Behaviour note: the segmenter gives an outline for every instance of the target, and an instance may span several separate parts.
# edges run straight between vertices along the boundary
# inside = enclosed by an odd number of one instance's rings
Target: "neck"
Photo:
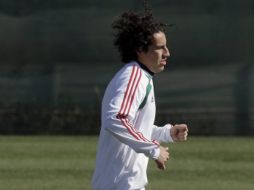
[[[154,76],[154,73],[150,70],[149,70],[147,66],[138,60],[137,59],[137,63],[141,66],[140,67],[146,71],[152,76]]]

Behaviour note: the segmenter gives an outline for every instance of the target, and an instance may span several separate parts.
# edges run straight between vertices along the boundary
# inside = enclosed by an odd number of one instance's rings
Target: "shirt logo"
[[[153,95],[151,98],[151,103],[155,102],[154,97]]]

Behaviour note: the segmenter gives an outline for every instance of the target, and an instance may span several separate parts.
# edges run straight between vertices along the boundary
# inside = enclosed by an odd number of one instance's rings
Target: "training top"
[[[100,135],[97,149],[96,164],[95,170],[93,175],[92,184],[94,190],[127,190],[144,188],[147,183],[147,178],[146,171],[149,158],[157,159],[160,153],[159,142],[173,142],[169,132],[172,126],[168,124],[163,127],[159,127],[154,124],[156,108],[155,107],[155,102],[153,82],[153,74],[148,70],[146,66],[140,63],[134,61],[124,65],[116,74],[110,82],[106,89],[102,102],[101,125]]]

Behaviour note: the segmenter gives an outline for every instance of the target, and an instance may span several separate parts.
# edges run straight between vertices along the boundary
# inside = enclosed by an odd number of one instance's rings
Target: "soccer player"
[[[174,125],[168,124],[162,127],[154,126],[155,114],[155,99],[153,81],[153,76],[163,71],[167,63],[167,59],[170,55],[166,42],[165,29],[165,25],[155,21],[152,14],[142,14],[131,12],[125,12],[112,25],[115,32],[115,40],[114,44],[119,50],[124,65],[115,75],[108,85],[102,101],[101,128],[97,151],[96,166],[92,182],[93,190],[144,190],[147,183],[147,176],[146,172],[149,158],[155,160],[158,168],[164,170],[169,156],[168,148],[160,145],[159,142],[170,142],[185,141],[187,137],[188,129],[185,124]]]

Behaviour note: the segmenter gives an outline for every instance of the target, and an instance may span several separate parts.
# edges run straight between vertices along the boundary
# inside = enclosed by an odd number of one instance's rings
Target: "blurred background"
[[[0,0],[0,134],[98,134],[100,127],[100,104],[106,86],[115,73],[122,65],[117,51],[113,46],[113,32],[110,24],[125,10],[143,11],[142,0],[130,0],[126,1],[112,0],[103,1],[95,0]],[[253,67],[254,33],[254,0],[212,0],[208,1],[198,0],[151,0],[150,4],[157,19],[165,23],[177,24],[167,30],[168,44],[171,54],[166,70],[154,78],[157,107],[157,115],[156,124],[161,125],[167,123],[188,123],[191,135],[254,135],[254,129],[254,71]]]

